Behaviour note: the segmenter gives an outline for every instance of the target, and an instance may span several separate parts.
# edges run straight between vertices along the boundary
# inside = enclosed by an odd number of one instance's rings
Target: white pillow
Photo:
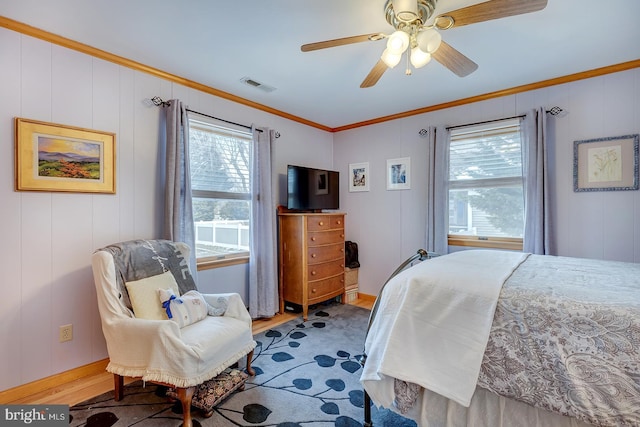
[[[171,289],[159,289],[157,292],[161,303],[160,305],[165,311],[165,315],[171,320],[177,323],[180,328],[184,327],[204,319],[208,314],[209,306],[203,296],[198,291],[192,290],[178,297],[175,294]]]
[[[166,320],[167,316],[158,299],[158,289],[172,289],[176,295],[180,295],[177,283],[172,273],[168,271],[164,273],[135,281],[125,283],[135,316],[138,318],[153,320]]]

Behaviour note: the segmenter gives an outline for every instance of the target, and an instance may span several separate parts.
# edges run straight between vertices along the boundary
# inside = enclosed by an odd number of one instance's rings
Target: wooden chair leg
[[[179,399],[181,401],[183,413],[183,427],[193,427],[192,419],[191,414],[191,405],[193,396],[195,391],[195,387],[189,387],[185,388],[175,388]]]
[[[249,376],[253,376],[255,375],[255,371],[251,366],[254,350],[251,350],[251,352],[247,354],[246,369],[247,374],[251,375]]]
[[[115,395],[114,397],[115,401],[119,401],[123,399],[124,393],[124,377],[117,374],[114,374],[114,391]]]

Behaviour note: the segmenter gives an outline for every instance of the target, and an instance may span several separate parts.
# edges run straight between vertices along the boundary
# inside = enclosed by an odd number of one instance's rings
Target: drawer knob
[[[339,220],[337,220],[337,224],[340,225],[343,223]]]
[[[344,248],[341,248],[340,251],[343,252],[345,251]]]
[[[316,258],[317,256],[318,255],[314,253],[310,256],[313,258]]]
[[[346,236],[344,234],[340,234],[340,237],[343,238]]]
[[[319,223],[320,226],[323,226],[324,224],[323,220],[322,222],[321,220]]]
[[[312,290],[312,293],[316,293],[317,291],[314,287]]]
[[[311,237],[311,241],[316,241],[316,237]]]
[[[341,264],[341,267],[344,268],[344,264]]]
[[[318,273],[316,271],[312,271],[311,274],[313,276],[314,276]]]

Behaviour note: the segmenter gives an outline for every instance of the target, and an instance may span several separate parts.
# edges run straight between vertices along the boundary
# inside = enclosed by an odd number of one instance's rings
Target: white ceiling
[[[455,28],[442,32],[445,41],[477,63],[479,69],[465,78],[458,77],[435,60],[406,77],[403,62],[384,74],[375,87],[364,89],[358,87],[382,53],[385,41],[367,42],[304,53],[299,50],[301,44],[375,32],[391,33],[392,29],[383,16],[384,0],[255,0],[233,1],[200,0],[1,0],[1,15],[234,95],[331,128],[342,126],[607,66],[640,59],[640,0],[550,0],[546,8],[538,12]],[[435,14],[478,3],[478,0],[440,0]],[[272,93],[266,93],[241,83],[243,76],[276,88]]]

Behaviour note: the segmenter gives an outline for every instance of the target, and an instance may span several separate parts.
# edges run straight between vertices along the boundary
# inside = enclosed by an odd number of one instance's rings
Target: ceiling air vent
[[[276,88],[259,82],[249,77],[243,77],[240,81],[247,85],[261,90],[265,92],[271,92],[275,90],[276,90]]]

